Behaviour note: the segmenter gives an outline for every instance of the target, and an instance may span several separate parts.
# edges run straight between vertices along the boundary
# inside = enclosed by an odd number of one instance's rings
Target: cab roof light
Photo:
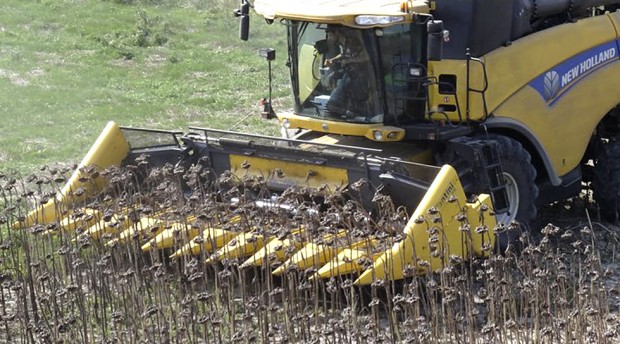
[[[355,23],[362,26],[383,25],[394,23],[401,22],[405,20],[404,16],[376,15],[359,15],[355,17]]]

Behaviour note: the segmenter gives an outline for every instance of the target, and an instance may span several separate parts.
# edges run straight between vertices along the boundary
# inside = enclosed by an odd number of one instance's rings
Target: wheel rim
[[[507,225],[515,219],[518,211],[520,202],[518,190],[518,186],[516,181],[512,175],[505,172],[504,171],[503,176],[506,189],[507,198],[509,203],[509,207],[508,212],[500,214],[496,216],[498,223],[502,223]]]

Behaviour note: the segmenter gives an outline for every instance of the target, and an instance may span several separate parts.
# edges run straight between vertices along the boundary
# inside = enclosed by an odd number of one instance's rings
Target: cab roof
[[[317,23],[336,24],[359,27],[355,22],[355,17],[359,15],[398,16],[404,16],[404,21],[408,22],[412,20],[412,14],[428,14],[430,9],[427,1],[419,0],[402,1],[392,0],[255,0],[254,5],[255,11],[267,19],[284,19],[315,22]],[[400,11],[405,2],[408,8],[408,13]]]

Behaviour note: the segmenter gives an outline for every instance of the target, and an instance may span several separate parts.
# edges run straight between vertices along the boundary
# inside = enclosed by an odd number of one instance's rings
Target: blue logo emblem
[[[555,71],[553,70],[546,73],[544,77],[544,99],[548,101],[556,97],[560,89],[560,75]]]
[[[528,84],[537,91],[549,106],[553,106],[560,99],[574,86],[590,74],[603,67],[620,59],[620,55],[618,45],[620,41],[614,40],[595,47],[574,56],[555,66],[551,69],[540,75]]]

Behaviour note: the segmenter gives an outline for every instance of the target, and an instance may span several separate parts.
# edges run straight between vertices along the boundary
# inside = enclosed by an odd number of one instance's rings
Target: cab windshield
[[[290,67],[295,101],[295,112],[300,115],[338,121],[345,121],[355,123],[382,123],[384,118],[382,94],[378,87],[375,68],[377,64],[376,41],[372,30],[361,30],[332,25],[320,25],[304,22],[289,22],[288,29]]]

